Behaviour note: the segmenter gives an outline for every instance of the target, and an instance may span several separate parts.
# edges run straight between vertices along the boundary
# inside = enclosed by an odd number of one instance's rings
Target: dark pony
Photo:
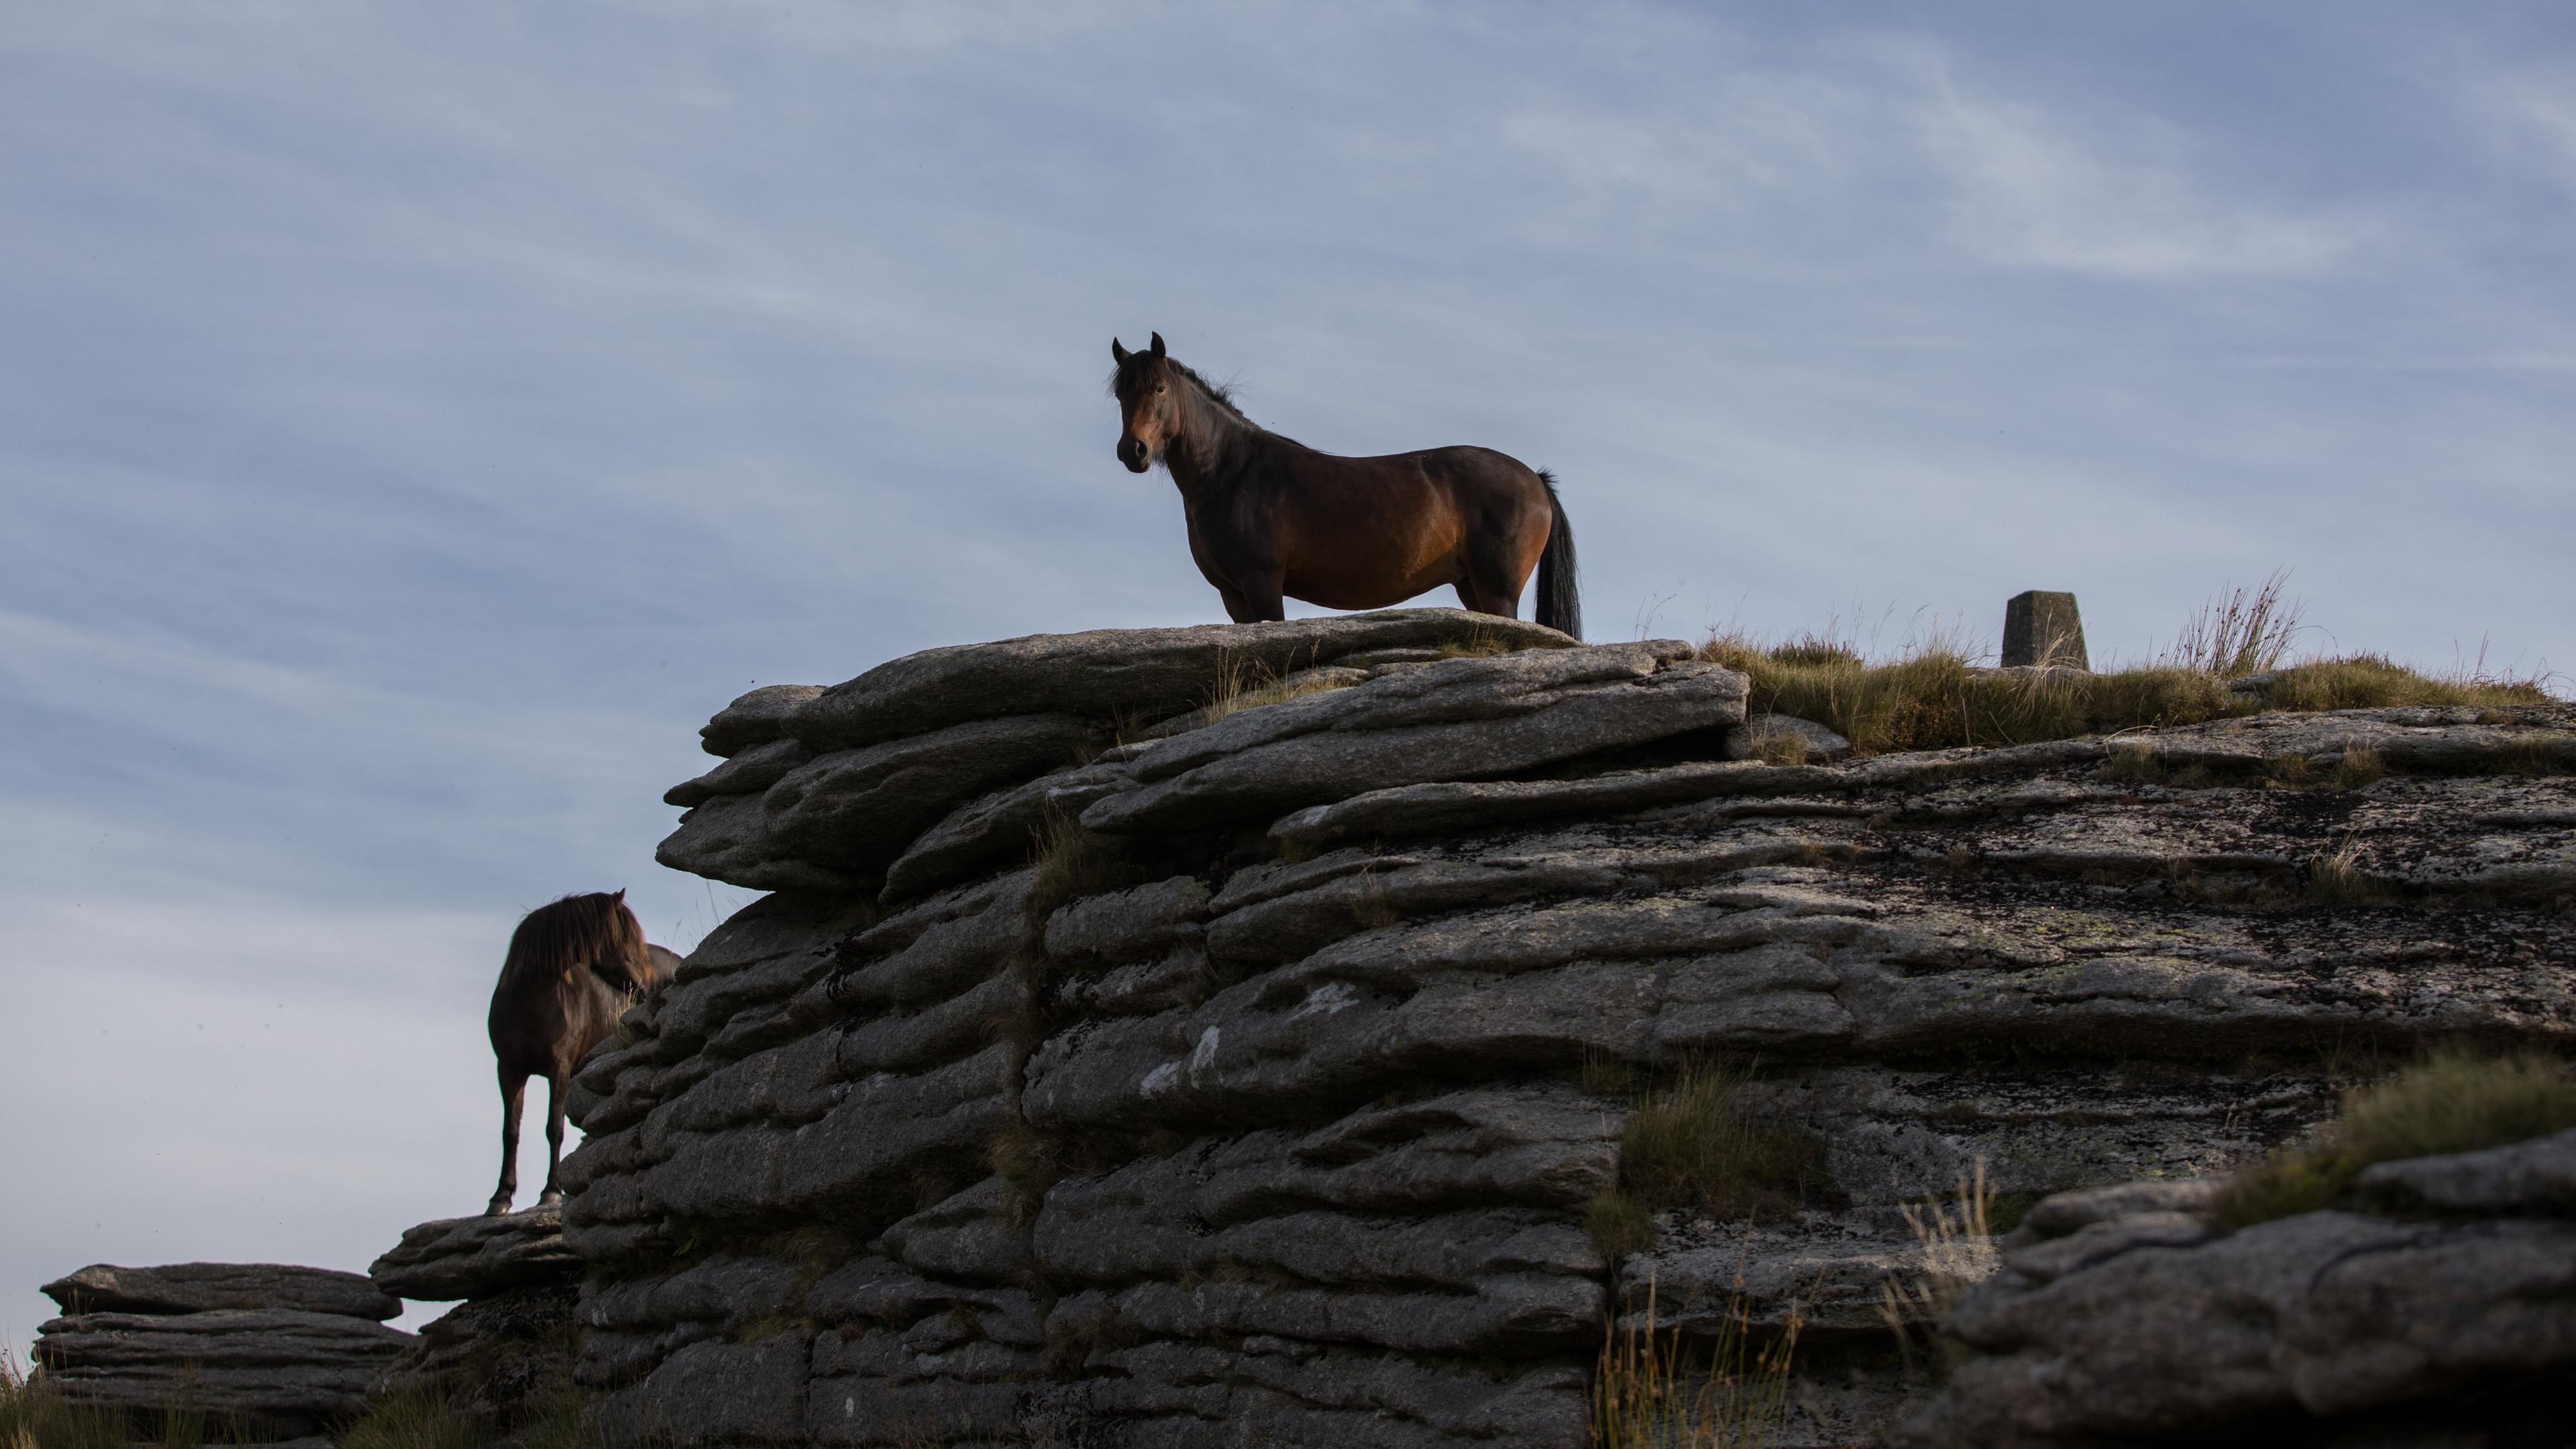
[[[557,1185],[569,1078],[582,1058],[614,1030],[618,1017],[680,962],[676,954],[649,944],[622,891],[567,896],[529,913],[515,929],[489,1006],[488,1025],[504,1108],[501,1174],[486,1215],[508,1213],[515,1191],[518,1136],[527,1078],[543,1075],[549,1084],[549,1170],[537,1205],[559,1203],[564,1195]]]
[[[1183,497],[1192,556],[1236,622],[1282,619],[1284,596],[1339,609],[1379,609],[1442,586],[1452,586],[1467,610],[1517,618],[1521,591],[1537,569],[1536,621],[1580,638],[1574,539],[1552,476],[1494,450],[1465,445],[1360,459],[1323,453],[1256,426],[1233,405],[1227,392],[1169,357],[1158,332],[1144,352],[1131,352],[1113,338],[1117,371],[1110,386],[1123,415],[1118,457],[1134,473],[1164,462]]]

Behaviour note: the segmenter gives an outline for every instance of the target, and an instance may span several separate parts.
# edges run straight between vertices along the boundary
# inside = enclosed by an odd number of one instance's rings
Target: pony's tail
[[[1544,469],[1537,472],[1547,492],[1552,514],[1550,531],[1538,567],[1537,622],[1578,639],[1582,638],[1575,541],[1552,474]]]

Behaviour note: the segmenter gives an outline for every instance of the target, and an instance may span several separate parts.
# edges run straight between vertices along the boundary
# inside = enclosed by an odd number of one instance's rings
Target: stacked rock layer
[[[43,1384],[73,1403],[137,1413],[150,1431],[173,1432],[166,1415],[201,1420],[206,1431],[248,1442],[291,1440],[317,1434],[364,1411],[371,1382],[418,1341],[384,1324],[401,1306],[358,1274],[308,1267],[261,1264],[192,1263],[147,1268],[94,1265],[43,1286],[65,1314],[43,1324],[32,1355]]]
[[[2263,1149],[2330,1110],[2332,1054],[2451,1038],[2561,1043],[2576,1026],[2576,933],[2557,910],[2576,874],[2576,722],[2548,710],[2484,723],[2464,711],[2266,717],[2197,731],[1792,767],[1744,762],[1743,680],[1670,643],[1585,647],[1531,626],[1422,611],[1285,624],[1047,637],[915,655],[831,690],[757,690],[704,732],[722,765],[671,794],[688,811],[663,860],[775,893],[721,926],[579,1076],[564,1240],[592,1265],[580,1370],[614,1439],[707,1443],[1582,1444],[1589,1368],[1614,1315],[1696,1331],[1806,1323],[1793,1443],[1855,1443],[1889,1422],[1909,1386],[1878,1317],[1885,1282],[1926,1267],[1901,1212],[1984,1168],[2007,1202],[2139,1176],[2190,1177]],[[1743,1106],[1820,1143],[1828,1184],[1757,1228],[1667,1211],[1651,1249],[1612,1256],[1587,1228],[1587,1207],[1619,1188],[1630,1080],[1713,1056],[1756,1066]]]

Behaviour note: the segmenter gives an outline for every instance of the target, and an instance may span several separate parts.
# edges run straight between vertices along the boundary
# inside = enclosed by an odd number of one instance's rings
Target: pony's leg
[[[516,1165],[520,1124],[527,1074],[502,1067],[499,1071],[499,1085],[504,1111],[502,1138],[502,1163],[497,1189],[486,1209],[486,1216],[508,1214],[516,1189]]]
[[[542,1207],[562,1203],[564,1195],[557,1182],[566,1117],[568,1073],[548,1077],[549,1093],[547,1135],[549,1150],[549,1170],[536,1205]]]

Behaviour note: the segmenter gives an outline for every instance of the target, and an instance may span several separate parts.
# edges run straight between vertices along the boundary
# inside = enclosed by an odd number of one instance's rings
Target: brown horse
[[[618,1017],[643,993],[650,990],[680,962],[676,954],[648,943],[622,892],[567,896],[529,913],[514,930],[487,1017],[504,1109],[501,1174],[486,1215],[508,1213],[517,1187],[517,1149],[525,1086],[531,1075],[543,1075],[549,1084],[549,1170],[537,1206],[561,1202],[558,1184],[568,1080],[581,1059],[614,1029]]]
[[[1459,446],[1359,459],[1322,453],[1256,426],[1231,403],[1227,392],[1170,358],[1158,332],[1144,352],[1131,352],[1113,338],[1117,370],[1110,385],[1123,414],[1118,457],[1134,473],[1163,461],[1183,496],[1192,556],[1236,622],[1283,619],[1283,595],[1340,610],[1380,608],[1449,584],[1467,610],[1517,618],[1521,591],[1537,568],[1537,622],[1580,637],[1574,541],[1551,475],[1487,448]]]

